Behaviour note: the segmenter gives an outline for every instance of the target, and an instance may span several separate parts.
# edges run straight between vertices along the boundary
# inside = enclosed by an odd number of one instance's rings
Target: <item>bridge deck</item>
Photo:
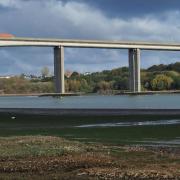
[[[155,42],[148,42],[128,41],[112,41],[92,40],[85,40],[65,39],[55,39],[35,38],[24,38],[15,37],[11,38],[0,38],[0,47],[20,46],[43,46],[51,47],[58,46],[71,47],[90,48],[102,48],[123,49],[136,48],[148,50],[162,50],[179,51],[180,49],[180,43],[167,43],[161,42],[163,43]]]

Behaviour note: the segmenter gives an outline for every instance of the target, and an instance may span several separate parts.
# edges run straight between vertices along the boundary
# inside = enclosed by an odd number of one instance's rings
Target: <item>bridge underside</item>
[[[129,88],[130,92],[141,92],[141,88],[140,69],[140,49],[129,49]],[[65,93],[64,76],[64,47],[62,46],[58,47],[54,47],[54,66],[55,88],[55,92],[58,93]]]

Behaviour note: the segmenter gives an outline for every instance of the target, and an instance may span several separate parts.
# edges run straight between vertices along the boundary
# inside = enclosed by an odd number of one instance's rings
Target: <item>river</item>
[[[137,108],[156,108],[161,109],[159,108],[166,109],[180,109],[180,95],[178,94],[162,94],[158,95],[131,95],[103,96],[98,95],[78,96],[64,97],[60,98],[46,97],[24,96],[16,96],[12,97],[6,96],[0,97],[0,108],[128,108],[132,109]]]
[[[130,144],[140,144],[164,146],[180,146],[180,116],[172,117],[156,117],[152,118],[151,116],[143,117],[133,116],[129,118],[121,116],[117,117],[100,117],[96,118],[88,117],[64,118],[57,116],[19,115],[8,113],[6,114],[0,114],[0,136],[34,135],[44,135],[59,136],[72,139],[91,142],[98,141],[107,143]],[[129,108],[133,109],[144,108],[180,109],[180,94],[162,94],[160,95],[128,95],[106,96],[98,95],[78,96],[64,97],[60,98],[27,96],[6,96],[0,97],[0,108],[98,108]]]

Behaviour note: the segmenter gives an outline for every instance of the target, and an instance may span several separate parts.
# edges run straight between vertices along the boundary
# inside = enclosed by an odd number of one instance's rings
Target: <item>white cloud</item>
[[[0,6],[4,7],[5,8],[19,8],[20,7],[20,3],[22,3],[22,1],[18,0],[0,0]]]
[[[179,25],[180,11],[170,12],[165,12],[159,15],[146,15],[142,17],[131,17],[127,19],[121,18],[111,18],[106,16],[103,12],[98,9],[91,7],[84,3],[82,3],[71,1],[64,3],[61,1],[52,0],[48,1],[37,1],[31,0],[27,1],[19,0],[3,0],[1,1],[8,5],[13,4],[19,4],[22,8],[16,11],[8,12],[1,15],[0,19],[2,23],[2,27],[6,27],[7,31],[11,31],[20,36],[52,37],[71,38],[103,39],[126,40],[154,40],[156,41],[161,40],[163,41],[180,40],[180,30]]]
[[[128,40],[151,41],[171,41],[180,42],[180,28],[179,23],[180,15],[180,11],[174,11],[164,12],[155,15],[149,14],[139,17],[120,18],[114,17],[108,17],[105,13],[98,9],[81,2],[69,1],[65,4],[63,1],[49,0],[42,1],[30,0],[0,0],[0,6],[7,7],[19,7],[14,11],[7,11],[2,13],[0,17],[1,26],[0,27],[0,32],[6,32],[14,34],[18,36],[48,37],[57,38],[66,38],[97,39]],[[110,68],[127,64],[127,54],[121,51],[101,50],[103,51],[93,50],[86,50],[77,49],[73,50],[67,50],[65,55],[66,61],[66,67],[84,71],[90,70],[91,71],[98,70],[106,68]],[[24,56],[20,55],[16,51],[15,55],[21,66],[19,64],[19,71],[22,71],[24,66],[24,71],[35,72],[33,66],[37,70],[46,64],[52,67],[49,63],[53,61],[52,51],[45,55],[43,49],[38,49],[36,57],[35,53],[28,54],[30,60],[24,63]],[[156,59],[147,62],[143,60],[143,66],[152,65],[152,62],[161,62],[160,59],[165,57],[161,53],[156,56],[151,53],[144,54],[142,59]],[[25,51],[19,51],[19,53],[25,54]]]

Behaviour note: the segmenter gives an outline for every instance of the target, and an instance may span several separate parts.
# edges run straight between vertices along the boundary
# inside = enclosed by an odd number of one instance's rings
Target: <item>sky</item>
[[[180,42],[180,0],[153,0],[149,1],[145,0],[62,0],[0,0],[0,33],[9,33],[19,37],[57,38],[64,39],[121,40],[160,42]],[[27,74],[40,74],[42,68],[47,65],[53,75],[53,48],[27,47],[13,47],[9,48],[0,48],[0,75],[11,75],[24,73]],[[128,50],[93,49],[71,48],[65,48],[65,70],[84,72],[92,72],[121,67],[128,66]],[[141,67],[146,68],[154,64],[168,64],[180,61],[180,52],[150,51],[141,51]]]

